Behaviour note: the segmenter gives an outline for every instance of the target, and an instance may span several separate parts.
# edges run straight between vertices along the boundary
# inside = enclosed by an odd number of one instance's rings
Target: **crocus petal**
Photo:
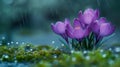
[[[82,11],[79,11],[78,15],[79,21],[83,20],[83,16],[82,18],[83,14],[82,16]]]
[[[99,24],[106,23],[107,22],[106,18],[102,17],[98,20]]]
[[[65,28],[66,30],[65,24],[59,21],[59,22],[56,23],[56,31],[61,34],[65,33]]]
[[[64,22],[65,22],[65,26],[68,24],[70,24],[70,20],[66,18]]]
[[[69,23],[66,27],[66,33],[68,37],[73,38],[73,33],[74,29],[73,28]]]
[[[100,28],[99,22],[95,21],[95,22],[90,25],[92,26],[90,26],[92,30],[95,34],[99,34]]]
[[[113,33],[114,31],[114,27],[109,23],[103,23],[102,25],[101,23],[100,30],[100,36],[107,36]]]
[[[74,38],[77,39],[82,39],[84,36],[84,32],[86,31],[82,30],[74,30],[73,35]]]
[[[55,33],[60,34],[64,34],[65,32],[65,28],[66,30],[65,24],[62,22],[58,21],[55,25],[53,24],[51,24],[52,29]]]
[[[94,15],[94,10],[92,9],[86,9],[83,15],[83,17],[84,23],[89,24],[93,21]]]
[[[76,29],[81,29],[81,25],[78,19],[74,19],[73,27]]]
[[[99,10],[95,10],[95,12],[93,20],[94,20],[98,19],[99,15]]]
[[[85,29],[84,37],[85,35],[85,37],[89,35],[91,31],[90,25],[89,27]]]
[[[52,22],[51,27],[53,31],[53,32],[57,33],[56,27]]]

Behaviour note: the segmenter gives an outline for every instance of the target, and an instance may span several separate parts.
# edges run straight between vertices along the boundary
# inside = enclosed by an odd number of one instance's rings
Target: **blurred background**
[[[101,17],[105,17],[115,25],[116,27],[115,35],[109,40],[105,43],[113,44],[114,43],[119,43],[120,37],[119,32],[120,34],[120,0],[0,0],[0,39],[4,38],[5,37],[7,41],[8,42],[12,42],[10,41],[17,42],[22,43],[22,42],[35,44],[39,45],[40,44],[55,44],[60,45],[60,43],[58,39],[61,38],[61,37],[53,33],[50,26],[51,23],[55,23],[57,21],[64,21],[64,18],[69,18],[71,21],[72,23],[72,18],[73,20],[75,16],[76,18],[79,11],[80,10],[84,10],[87,8],[99,9],[100,11],[100,15]]]

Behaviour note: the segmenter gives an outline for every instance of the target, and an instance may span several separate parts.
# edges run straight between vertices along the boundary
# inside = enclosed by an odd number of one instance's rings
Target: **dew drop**
[[[103,54],[102,57],[104,58],[108,55],[105,54]]]
[[[31,51],[33,51],[32,47],[30,50]]]
[[[90,56],[86,56],[85,58],[86,60],[90,60]]]
[[[57,55],[52,56],[55,58],[57,58]]]
[[[87,54],[89,52],[87,51],[83,51],[83,54]]]
[[[71,50],[71,53],[74,53],[74,50]]]
[[[76,60],[76,58],[74,57],[72,57],[72,61],[75,62]]]
[[[5,54],[2,56],[7,59],[8,57],[9,59],[9,56]]]

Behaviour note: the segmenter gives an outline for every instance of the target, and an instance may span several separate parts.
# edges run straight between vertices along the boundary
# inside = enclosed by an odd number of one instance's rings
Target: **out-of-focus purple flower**
[[[78,19],[75,19],[73,24],[73,28],[70,24],[68,25],[67,26],[67,33],[70,38],[74,38],[75,39],[80,40],[88,35],[89,35],[90,31],[90,28],[86,27],[88,28],[83,28]]]
[[[104,18],[99,18],[101,19],[97,20],[91,25],[93,32],[102,37],[107,36],[113,33],[115,29],[113,25],[110,23]]]
[[[89,24],[98,19],[99,15],[99,11],[98,10],[94,10],[90,8],[89,8],[85,10],[83,14],[82,15],[82,11],[80,11],[78,15],[78,19],[79,19],[81,23],[88,24]]]
[[[67,19],[66,18],[64,22],[59,21],[55,24],[52,23],[51,26],[52,29],[56,34],[61,35],[67,42],[67,37],[68,39],[66,32],[66,26],[70,24],[70,21]]]

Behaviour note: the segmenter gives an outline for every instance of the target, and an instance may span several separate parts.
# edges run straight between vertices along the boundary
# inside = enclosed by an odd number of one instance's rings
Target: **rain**
[[[48,52],[46,51],[50,51],[51,51],[51,54],[53,53],[52,52],[56,51],[56,52],[60,50],[62,52],[63,50],[63,53],[67,53],[68,55],[63,54],[65,58],[67,56],[70,54],[74,54],[66,59],[70,58],[69,59],[69,61],[74,62],[79,61],[76,59],[80,57],[77,56],[76,58],[77,53],[76,50],[77,48],[74,49],[74,46],[77,47],[80,47],[77,51],[81,51],[83,55],[87,62],[88,61],[93,60],[93,57],[91,57],[91,52],[85,48],[83,48],[87,46],[80,46],[85,43],[80,41],[82,41],[82,37],[78,42],[75,42],[79,39],[77,39],[73,41],[68,36],[68,42],[66,42],[67,40],[63,39],[66,37],[60,36],[63,34],[59,34],[54,31],[51,27],[52,23],[55,25],[58,22],[64,22],[65,19],[69,19],[71,25],[74,26],[73,24],[75,17],[76,19],[79,15],[78,14],[81,10],[83,15],[84,13],[84,11],[88,8],[90,8],[94,10],[99,10],[100,14],[99,19],[100,17],[104,17],[108,20],[105,22],[108,22],[114,26],[115,28],[115,30],[113,34],[107,37],[103,37],[105,38],[101,41],[103,45],[99,48],[103,48],[99,50],[101,55],[97,55],[103,58],[109,57],[108,56],[109,50],[112,54],[114,54],[116,58],[119,58],[120,50],[120,29],[120,8],[119,10],[120,5],[120,1],[110,0],[67,0],[69,1],[65,0],[0,0],[0,47],[4,49],[2,50],[1,48],[0,51],[2,51],[6,50],[6,52],[0,52],[0,67],[9,67],[7,66],[16,67],[21,67],[21,66],[25,67],[29,67],[30,65],[30,63],[18,63],[20,62],[16,59],[15,58],[14,62],[3,62],[1,61],[7,60],[13,56],[8,54],[7,49],[12,51],[13,48],[17,50],[21,50],[25,51],[26,55],[23,56],[26,56],[28,52],[29,53],[32,53],[29,55],[31,55],[39,49],[40,49],[42,53],[43,50],[43,54]],[[57,65],[61,62],[58,61],[59,55],[58,56],[55,52],[52,56],[54,60],[55,65]],[[112,65],[115,61],[113,59],[109,59],[108,63]],[[46,62],[46,65],[51,66],[51,65],[49,62],[44,61],[40,61],[38,62],[44,64],[44,62]],[[37,46],[44,46],[45,48],[41,49],[39,47],[35,48]],[[16,54],[15,56],[19,55],[19,51],[14,54]],[[46,45],[50,47],[50,49],[46,48]],[[105,50],[108,50],[108,52],[105,53]],[[82,58],[79,60],[82,60],[83,56],[81,55]],[[38,55],[37,52],[35,57]],[[93,44],[95,41],[94,39]],[[93,53],[97,53],[97,50],[96,52]],[[67,34],[66,34],[67,36],[69,35]],[[74,45],[79,45],[77,46]],[[2,47],[5,46],[7,47]],[[50,50],[55,50],[53,51]],[[48,55],[50,54],[45,54]],[[37,59],[36,62],[38,61]],[[75,53],[75,57],[74,55]],[[90,57],[89,55],[90,53]]]

